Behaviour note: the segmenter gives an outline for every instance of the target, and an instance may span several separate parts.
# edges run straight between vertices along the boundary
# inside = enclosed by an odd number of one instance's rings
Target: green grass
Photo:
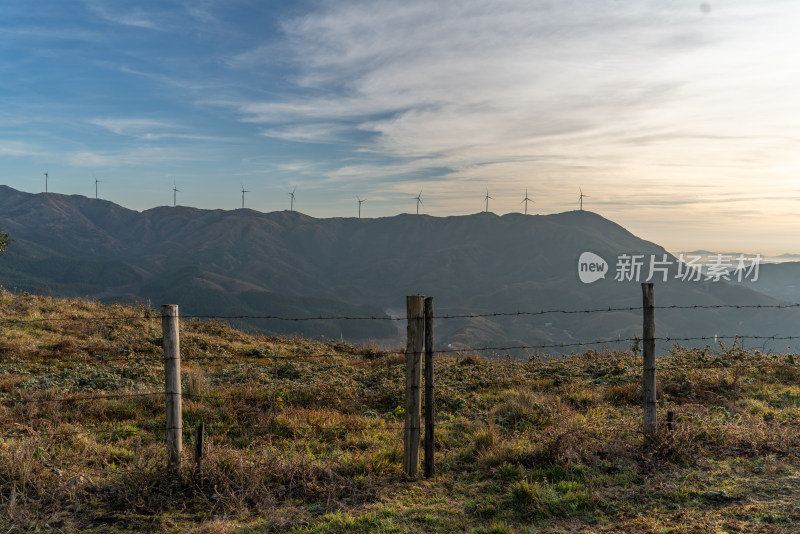
[[[651,442],[641,436],[641,360],[630,353],[587,352],[551,362],[484,359],[475,355],[436,358],[437,402],[436,477],[409,480],[402,471],[404,356],[369,347],[246,334],[218,321],[181,323],[182,375],[184,398],[184,458],[178,471],[166,468],[164,396],[134,396],[58,402],[66,397],[145,393],[163,390],[159,318],[145,307],[105,306],[86,300],[62,300],[0,292],[0,317],[18,320],[1,324],[0,336],[0,527],[3,531],[172,532],[473,532],[496,533],[559,532],[799,532],[800,368],[798,355],[750,353],[735,346],[688,350],[676,347],[658,363],[660,427]],[[201,420],[207,426],[202,471],[196,471],[192,457],[194,428]],[[676,413],[674,430],[669,433],[662,419],[668,409]],[[69,320],[20,322],[44,318]]]

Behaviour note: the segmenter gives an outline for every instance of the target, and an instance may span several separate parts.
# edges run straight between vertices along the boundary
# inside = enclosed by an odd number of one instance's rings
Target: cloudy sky
[[[289,192],[296,187],[296,209],[314,216],[355,216],[360,195],[364,217],[380,217],[415,211],[414,197],[422,190],[423,213],[440,216],[480,212],[488,188],[491,211],[499,214],[522,210],[526,189],[535,214],[577,209],[579,188],[587,195],[584,206],[673,251],[700,248],[775,254],[800,251],[800,36],[800,3],[795,0],[528,0],[268,2],[262,0],[108,1],[0,0],[0,182],[31,193],[43,191],[47,171],[50,191],[94,196],[96,176],[101,197],[138,210],[171,203],[173,183],[178,184],[178,203],[203,208],[239,208],[244,185],[247,206],[264,212],[289,208]]]

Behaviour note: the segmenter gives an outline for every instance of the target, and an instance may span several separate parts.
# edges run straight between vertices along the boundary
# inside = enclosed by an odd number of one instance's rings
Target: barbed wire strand
[[[526,344],[502,346],[465,347],[440,349],[434,349],[434,354],[453,354],[494,351],[499,353],[514,351],[529,351],[583,347],[598,345],[609,345],[630,344],[641,342],[642,338],[638,336],[621,338],[609,338],[598,340],[563,343],[530,345]],[[746,340],[763,341],[762,348],[768,341],[790,341],[799,340],[800,336],[719,334],[712,336],[686,336],[682,337],[668,336],[655,336],[655,341],[671,343],[705,341],[713,341],[717,343],[723,340]],[[348,354],[334,353],[285,355],[269,354],[248,356],[255,360],[259,359],[295,361],[300,360],[318,360],[333,357],[342,357]],[[148,363],[155,364],[163,362],[163,357],[155,354],[152,358],[123,356],[88,355],[96,361],[123,361],[133,363]],[[181,358],[181,362],[198,362],[221,361],[242,357],[234,354],[224,356],[214,355],[190,356]],[[369,353],[376,357],[405,354],[405,349],[368,349]],[[352,355],[356,356],[360,355],[357,347]],[[86,357],[79,361],[87,361]]]
[[[273,320],[291,322],[316,321],[405,321],[408,317],[372,316],[325,316],[287,317],[275,315],[212,315],[188,314],[179,317],[185,320],[199,319],[208,320]],[[556,309],[533,311],[499,312],[440,315],[433,317],[440,320],[496,317],[529,316],[535,316],[551,314],[584,314],[633,311],[642,311],[642,306],[630,306],[628,307],[607,307],[576,310]],[[159,313],[151,315],[111,317],[93,316],[85,317],[81,316],[73,317],[47,317],[24,319],[20,319],[8,317],[0,317],[0,322],[8,324],[22,324],[43,322],[72,321],[103,322],[119,322],[137,320],[155,320],[163,318]],[[706,305],[663,305],[653,306],[657,310],[728,309],[785,309],[800,308],[800,303],[774,305],[760,304],[728,304]]]

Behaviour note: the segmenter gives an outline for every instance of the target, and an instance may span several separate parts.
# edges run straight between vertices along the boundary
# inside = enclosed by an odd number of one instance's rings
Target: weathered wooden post
[[[408,295],[407,300],[407,318],[408,322],[407,331],[406,365],[405,411],[404,452],[403,467],[406,474],[413,477],[418,473],[419,455],[421,393],[420,389],[421,373],[421,357],[424,325],[423,318],[423,307],[424,295]]]
[[[643,361],[644,431],[645,436],[651,437],[655,434],[657,421],[655,354],[655,326],[654,287],[652,283],[642,283],[643,307]]]
[[[433,298],[428,296],[424,301],[424,325],[425,365],[424,369],[425,381],[425,424],[424,447],[424,460],[425,478],[431,478],[434,474],[434,423],[435,413],[434,390],[434,332],[433,325],[434,321]]]
[[[182,407],[180,369],[179,317],[177,305],[162,305],[162,331],[165,377],[166,415],[166,432],[168,455],[170,466],[179,466],[182,449]]]

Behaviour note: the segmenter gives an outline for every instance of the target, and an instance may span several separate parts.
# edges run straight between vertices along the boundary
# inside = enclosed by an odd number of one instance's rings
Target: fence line
[[[598,340],[553,344],[465,347],[442,349],[436,349],[434,354],[455,354],[493,351],[500,352],[516,350],[528,350],[558,348],[571,348],[592,345],[611,345],[623,343],[634,343],[643,341],[640,336],[620,338],[609,338]],[[656,336],[653,340],[667,342],[705,341],[736,340],[781,341],[800,340],[800,336],[796,336],[725,334],[717,334],[713,336],[689,336],[685,337],[663,336]],[[248,357],[255,359],[283,360],[316,359],[342,355],[335,353],[299,354],[290,355],[268,354]],[[103,354],[87,355],[87,357],[102,361],[122,361],[136,363],[155,363],[163,360],[157,356],[146,357],[116,356],[108,356]],[[226,356],[210,355],[181,358],[185,362],[206,362],[210,360],[225,360],[235,356]],[[405,355],[405,349],[375,349],[376,356],[387,355]]]
[[[425,472],[427,477],[433,475],[433,432],[436,425],[433,389],[434,366],[433,354],[495,351],[534,350],[628,343],[641,343],[643,351],[642,379],[643,391],[643,433],[647,439],[653,437],[657,428],[656,365],[655,351],[656,341],[674,342],[730,339],[775,341],[800,339],[800,336],[726,335],[677,337],[656,335],[655,310],[726,309],[779,309],[800,308],[800,304],[772,305],[654,305],[654,284],[644,282],[642,307],[599,308],[582,310],[544,310],[536,312],[519,312],[433,316],[432,299],[419,295],[407,296],[407,317],[367,317],[327,316],[290,318],[277,316],[232,315],[228,316],[190,315],[182,319],[264,319],[290,321],[350,320],[408,321],[406,351],[380,351],[381,354],[405,354],[406,365],[405,410],[405,424],[396,428],[404,430],[403,469],[409,477],[417,477],[421,431],[421,355],[425,350]],[[433,319],[458,319],[488,317],[533,316],[548,314],[583,314],[616,312],[643,311],[643,336],[578,342],[494,347],[452,348],[436,351],[433,347]],[[7,324],[26,324],[50,321],[82,321],[119,323],[145,319],[162,321],[162,342],[165,377],[164,391],[107,395],[88,395],[58,399],[11,399],[0,401],[4,403],[66,403],[115,398],[166,396],[166,423],[164,427],[169,463],[174,468],[181,462],[183,429],[182,398],[225,400],[236,396],[210,396],[181,393],[180,325],[177,305],[163,305],[161,315],[109,317],[62,317],[26,319],[0,318],[0,322]],[[276,362],[280,359],[296,359],[304,355],[263,355]],[[228,427],[228,431],[237,430],[252,432],[260,427]],[[201,453],[196,453],[197,468],[200,469]],[[264,430],[272,430],[272,426],[264,426]],[[53,435],[68,435],[54,431]],[[202,437],[202,429],[197,434]]]
[[[407,321],[408,317],[348,316],[323,316],[289,317],[270,315],[182,315],[181,319],[228,320],[242,319],[275,320],[290,322],[321,321]],[[635,306],[615,307],[594,308],[577,310],[553,309],[533,311],[499,312],[444,315],[433,316],[437,320],[443,320],[477,318],[523,316],[537,316],[551,314],[582,314],[641,311],[641,307]],[[0,317],[0,322],[8,324],[22,324],[59,321],[116,322],[135,320],[157,320],[162,319],[162,315],[153,313],[139,316],[103,317],[96,316],[88,317],[46,317],[27,319],[20,319],[8,317]],[[785,309],[800,308],[800,303],[773,305],[726,304],[710,305],[672,305],[654,306],[655,310],[694,310],[721,309]]]
[[[144,398],[165,396],[165,391],[158,391],[70,396],[56,398],[34,398],[12,397],[0,399],[0,404],[11,406],[34,404],[65,404],[85,402],[99,400],[111,400],[125,398]],[[750,368],[763,364],[753,358],[743,361],[735,359],[726,359],[720,356],[706,355],[707,362],[703,365],[698,365],[698,361],[688,362],[677,362],[668,356],[663,356],[656,359],[656,368],[664,371],[689,369],[694,370],[726,370],[736,366],[744,366]],[[215,401],[233,401],[251,397],[236,394],[228,395],[213,395],[181,392],[180,396],[185,399],[192,400]],[[577,371],[566,376],[578,378],[585,376],[585,372]],[[296,360],[296,357],[286,356],[279,359]],[[440,426],[445,423],[437,421],[435,426]],[[795,365],[800,367],[800,360]],[[403,354],[403,352],[396,352],[396,354]],[[188,357],[181,360],[188,361]],[[667,338],[654,338],[658,340]],[[401,429],[406,427],[396,427]]]

